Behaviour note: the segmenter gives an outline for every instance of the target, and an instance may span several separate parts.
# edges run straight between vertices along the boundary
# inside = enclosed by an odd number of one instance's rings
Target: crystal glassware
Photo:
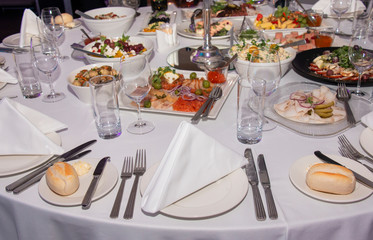
[[[47,76],[47,80],[50,88],[50,93],[44,96],[43,99],[44,102],[56,102],[61,100],[65,98],[65,94],[61,92],[55,92],[53,85],[54,79],[51,74],[57,69],[59,64],[58,57],[58,50],[54,42],[49,40],[50,39],[32,37],[31,42],[31,55],[34,66],[41,72]],[[32,42],[39,42],[39,44],[33,45]]]
[[[341,17],[343,13],[348,12],[346,11],[350,8],[352,0],[331,0],[331,4],[330,6],[333,11],[337,14],[338,18],[338,23],[337,27],[335,31],[335,33],[341,33],[340,27]]]

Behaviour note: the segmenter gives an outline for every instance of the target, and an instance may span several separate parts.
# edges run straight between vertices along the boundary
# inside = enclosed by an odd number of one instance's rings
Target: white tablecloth
[[[338,154],[337,136],[325,138],[311,138],[300,135],[279,126],[272,131],[264,132],[262,142],[253,146],[255,158],[259,153],[264,153],[272,185],[272,189],[279,215],[278,220],[256,221],[251,186],[247,195],[239,205],[227,213],[216,217],[200,220],[185,220],[168,217],[163,215],[149,216],[140,211],[140,193],[137,197],[133,220],[124,220],[122,217],[134,177],[127,181],[119,219],[111,219],[109,215],[118,189],[119,184],[107,195],[98,201],[94,202],[89,210],[84,210],[80,207],[62,207],[48,204],[39,197],[37,184],[16,196],[5,191],[4,187],[25,174],[0,178],[0,240],[21,239],[27,240],[54,239],[85,239],[89,240],[134,239],[138,240],[145,239],[205,239],[232,239],[236,240],[243,239],[302,240],[325,239],[331,240],[350,239],[369,240],[373,239],[373,196],[355,203],[343,204],[328,203],[311,198],[298,191],[289,180],[289,169],[296,160],[307,155],[312,155],[315,150],[331,154]],[[69,72],[85,64],[81,61],[71,59],[61,64],[61,73],[55,85],[57,90],[62,91],[67,95],[66,99],[55,103],[43,103],[41,97],[34,99],[22,99],[19,87],[8,85],[0,91],[0,96],[18,95],[17,101],[44,113],[68,125],[68,130],[60,132],[63,149],[68,150],[90,139],[98,139],[96,144],[91,147],[92,151],[88,157],[100,158],[109,155],[114,165],[120,170],[124,155],[134,155],[137,148],[147,148],[148,167],[162,158],[181,120],[190,121],[189,117],[160,114],[144,113],[143,118],[153,121],[156,127],[151,133],[139,136],[130,134],[124,130],[128,124],[136,119],[136,111],[121,111],[123,132],[120,137],[110,140],[99,139],[97,135],[91,108],[78,100],[67,86],[66,80]],[[234,88],[224,105],[216,120],[202,121],[196,126],[235,151],[243,153],[248,145],[240,144],[236,138],[236,89]],[[66,38],[61,48],[64,55],[71,54],[70,44],[81,40],[81,32],[79,28],[66,31]],[[359,146],[359,137],[364,127],[359,124],[344,133],[355,146]],[[155,51],[151,63],[153,67],[167,65],[166,60],[167,53],[159,53]],[[290,70],[282,80],[281,85],[297,81],[309,81]],[[201,45],[202,41],[189,39],[180,37],[180,47],[191,45]],[[140,15],[128,33],[132,36],[138,32],[143,20]],[[11,54],[0,54],[5,56],[9,65],[14,67]],[[47,92],[49,87],[44,83],[42,91]],[[141,13],[147,12],[150,8],[140,8]],[[228,44],[228,40],[221,40],[216,43]],[[263,189],[259,187],[265,202]],[[178,22],[182,14],[178,14]],[[336,42],[343,41],[337,38]]]

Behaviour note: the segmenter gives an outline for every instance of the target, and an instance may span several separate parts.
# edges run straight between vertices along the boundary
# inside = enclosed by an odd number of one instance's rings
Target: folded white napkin
[[[183,121],[180,125],[165,154],[156,172],[148,186],[142,198],[142,209],[146,212],[155,213],[190,194],[223,177],[246,164],[244,157],[229,149],[188,122]]]
[[[371,112],[365,115],[361,118],[361,122],[369,128],[373,130],[373,112]]]
[[[2,82],[14,84],[18,83],[17,79],[11,75],[7,73],[7,72],[0,68],[0,82]]]
[[[23,15],[20,32],[20,40],[19,45],[21,48],[29,45],[30,40],[32,36],[38,36],[39,34],[39,29],[38,27],[40,23],[40,19],[34,13],[34,12],[29,9],[25,9]]]
[[[63,149],[51,141],[45,134],[68,128],[66,125],[39,112],[7,98],[2,99],[0,102],[0,150],[0,155],[7,155],[26,154],[30,155],[35,154],[39,155],[54,154],[63,154]]]
[[[324,14],[331,15],[336,15],[334,11],[330,8],[331,2],[330,0],[319,0],[317,3],[316,2],[312,8],[314,10],[324,11],[323,12]],[[356,0],[352,0],[351,2],[351,6],[350,7],[345,14],[347,14],[351,15],[356,11],[360,12],[365,10],[365,5],[359,0],[357,0],[357,3],[356,2]],[[356,8],[358,10],[355,10],[355,2],[357,4]]]
[[[160,52],[166,50],[171,47],[178,45],[177,37],[176,24],[171,24],[173,25],[168,24],[164,24],[161,26],[161,30],[156,30],[157,44],[157,48],[158,52]]]

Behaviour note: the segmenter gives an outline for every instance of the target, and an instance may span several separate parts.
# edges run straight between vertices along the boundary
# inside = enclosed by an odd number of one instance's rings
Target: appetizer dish
[[[336,94],[330,91],[330,89],[325,86],[322,86],[318,89],[314,89],[313,91],[307,92],[300,90],[292,93],[286,101],[274,105],[274,110],[281,116],[287,119],[297,122],[315,124],[321,124],[332,123],[337,122],[345,118],[346,114],[345,110],[343,108],[336,106]]]
[[[298,41],[304,39],[306,40],[307,44],[292,47],[298,51],[303,51],[315,48],[316,47],[315,40],[315,34],[312,32],[306,32],[302,34],[300,34],[296,31],[286,34],[282,33],[284,32],[276,32],[274,37],[273,42],[281,44],[286,44]]]
[[[88,87],[90,78],[100,75],[109,75],[117,77],[118,76],[118,72],[113,68],[111,66],[105,65],[104,66],[96,67],[92,68],[88,70],[86,69],[82,70],[76,75],[72,84],[76,86]]]
[[[114,19],[126,17],[126,15],[120,16],[119,16],[116,14],[112,12],[109,13],[97,15],[93,18],[100,20],[107,19]]]
[[[276,62],[278,58],[274,56],[278,55],[282,61],[283,60],[290,58],[291,54],[277,44],[270,43],[264,40],[256,41],[254,38],[249,45],[245,42],[242,44],[235,44],[230,50],[231,55],[238,54],[238,59],[246,61],[250,61],[252,55],[256,56],[255,58],[255,62],[262,63],[271,63]]]
[[[211,18],[231,17],[250,16],[254,16],[258,14],[259,13],[254,6],[248,3],[243,3],[239,5],[233,3],[229,3],[226,1],[215,1],[213,5],[211,5]],[[186,19],[190,19],[192,17],[194,9],[192,10],[187,9],[183,10]],[[196,18],[202,18],[202,13],[201,13],[197,15],[196,14]]]
[[[294,12],[291,12],[287,7],[281,8],[283,7],[279,6],[278,7],[273,15],[271,14],[265,18],[262,14],[258,14],[256,18],[254,23],[257,28],[257,29],[264,30],[284,29],[288,29],[308,27],[306,16],[306,15],[298,11]]]
[[[126,58],[131,57],[142,54],[144,52],[148,50],[141,43],[132,45],[130,41],[130,37],[128,36],[123,36],[119,38],[111,38],[103,36],[101,36],[99,40],[96,40],[94,44],[87,50],[95,53],[99,53],[106,56],[106,57],[113,58],[120,58],[118,57]]]
[[[260,37],[257,31],[256,30],[248,29],[246,30],[244,30],[238,34],[238,40],[241,42],[245,42],[243,41],[249,42],[254,39],[257,40],[260,38]]]
[[[202,77],[198,77],[196,73],[192,72],[189,76],[185,76],[168,67],[159,67],[151,79],[152,87],[148,95],[142,103],[144,108],[150,108],[166,110],[171,108],[173,111],[192,112],[196,112],[203,104],[207,99],[209,94],[216,83],[212,80],[211,82]]]
[[[211,36],[226,36],[231,28],[232,28],[233,24],[231,21],[227,20],[223,20],[212,23],[211,22],[210,32]],[[200,21],[196,23],[195,33],[199,36],[203,36],[204,34],[204,30],[203,21]],[[189,29],[185,31],[190,31]]]
[[[353,81],[358,80],[359,75],[357,70],[353,66],[350,62],[348,54],[348,46],[344,46],[331,52],[328,50],[323,52],[323,54],[315,58],[310,64],[309,69],[315,73],[324,77],[335,80],[347,81],[348,80]],[[365,71],[362,77],[362,82],[368,81],[368,80],[373,78],[373,68],[368,69],[370,70]]]
[[[169,14],[164,11],[157,11],[152,13],[149,19],[148,26],[143,29],[143,32],[154,32],[157,30],[159,30],[161,25],[166,23],[170,23],[170,14]]]

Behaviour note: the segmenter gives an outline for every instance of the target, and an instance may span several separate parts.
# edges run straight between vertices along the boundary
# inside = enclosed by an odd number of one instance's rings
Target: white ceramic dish
[[[289,175],[290,179],[293,184],[298,190],[311,197],[320,200],[328,202],[339,203],[347,203],[359,201],[364,199],[368,197],[373,193],[372,189],[356,181],[356,186],[354,191],[350,194],[346,195],[341,195],[325,193],[313,190],[306,185],[306,175],[309,168],[314,164],[323,162],[313,155],[309,155],[297,160],[293,164],[290,169]],[[352,170],[353,170],[372,181],[373,181],[373,174],[369,170],[359,163],[347,158],[335,155],[327,155],[332,159]]]
[[[119,7],[105,7],[103,8],[98,8],[87,11],[84,13],[93,17],[98,15],[105,14],[112,12],[120,16],[126,16],[121,18],[113,19],[105,19],[101,20],[97,19],[87,19],[83,17],[81,18],[90,31],[95,32],[99,32],[103,35],[113,37],[120,36],[128,31],[132,24],[134,20],[136,12],[133,8]]]
[[[75,19],[72,21],[76,24],[72,27],[69,27],[65,26],[65,29],[73,29],[81,26],[82,24],[82,22],[77,19]]]
[[[215,102],[215,104],[210,113],[208,117],[210,119],[216,119],[220,111],[231,91],[237,79],[237,75],[232,74],[228,74],[228,78],[226,83],[222,84],[223,96],[219,100]],[[141,111],[144,112],[159,113],[177,115],[190,116],[194,116],[196,112],[187,112],[175,111],[171,109],[166,109],[162,110],[160,109],[146,108],[142,108]],[[121,91],[119,94],[119,108],[125,110],[132,110],[137,111],[136,107],[130,99]],[[192,71],[176,70],[176,73],[180,73],[185,76],[189,76]],[[205,76],[204,73],[197,72],[197,77],[201,77]]]
[[[371,156],[373,156],[373,130],[369,128],[365,128],[362,132],[360,136],[360,144],[363,149]]]
[[[83,159],[75,161],[83,161],[91,164],[91,168],[89,172],[84,175],[79,177],[80,185],[77,191],[71,195],[67,196],[62,196],[55,193],[48,187],[45,176],[40,180],[39,187],[39,194],[42,199],[47,202],[54,205],[63,206],[76,206],[81,205],[84,196],[90,184],[93,177],[93,173],[98,163],[99,159]],[[98,184],[95,192],[92,198],[92,201],[98,200],[104,196],[112,190],[116,184],[118,177],[118,173],[116,168],[111,162],[107,162],[105,168]],[[74,160],[69,163],[75,162]]]
[[[203,39],[203,36],[201,35],[197,35],[196,33],[188,31],[190,23],[189,21],[187,22],[183,22],[177,25],[176,29],[178,34],[181,36],[194,39]],[[238,20],[222,18],[221,19],[217,19],[211,22],[221,21],[224,20],[228,20],[232,21],[234,28],[237,29],[241,26],[242,20]],[[227,35],[221,36],[214,36],[213,35],[212,40],[216,40],[228,38],[230,37],[229,32]]]
[[[40,165],[45,162],[45,161],[51,157],[51,155],[1,155],[0,158],[0,163],[2,167],[0,169],[0,177],[3,177],[13,175],[24,172]],[[55,143],[55,144],[60,145],[61,145],[61,140],[60,136],[56,133],[53,132],[45,135]]]
[[[285,49],[285,50],[290,53],[290,57],[288,59],[281,61],[281,71],[283,75],[289,70],[292,62],[296,56],[297,51],[294,49],[290,47],[288,48]],[[249,61],[238,59],[234,64],[236,71],[240,76],[247,76],[248,66],[249,68]],[[252,66],[256,66],[262,68],[264,68],[272,66],[277,65],[277,63],[252,63],[251,62]]]
[[[156,32],[143,32],[144,28],[148,27],[148,24],[150,20],[150,18],[152,14],[151,12],[147,12],[146,14],[145,12],[144,20],[142,24],[140,29],[139,34],[149,36],[155,36],[156,34]],[[170,20],[169,24],[171,24],[175,23],[177,14],[176,13],[178,12],[174,11],[166,11],[166,13],[170,15]]]
[[[2,42],[5,46],[10,47],[19,47],[20,37],[20,33],[16,33],[16,34],[11,35],[5,38]],[[23,46],[26,47],[30,47],[30,45],[29,43],[32,36],[33,35],[27,34],[27,38],[30,40],[27,40],[25,45]],[[39,44],[39,42],[36,43]]]
[[[149,60],[149,58],[154,48],[154,45],[152,40],[147,38],[134,36],[130,36],[129,40],[131,44],[138,44],[142,42],[143,46],[148,50],[143,53],[142,54],[146,56]],[[97,63],[118,63],[120,62],[120,58],[107,58],[95,57],[84,53],[84,55],[88,61],[92,64]],[[84,47],[83,49],[89,51],[89,50],[95,43],[96,42],[92,42]],[[129,58],[131,59],[135,59],[138,57],[136,56]]]
[[[186,219],[197,219],[217,216],[226,212],[232,209],[239,204],[246,195],[248,190],[248,184],[247,177],[243,170],[240,168],[228,175],[188,196],[176,202],[161,210],[161,213],[169,216]],[[141,178],[140,189],[141,194],[143,195],[158,167],[160,162],[158,162],[146,171],[143,177]]]

